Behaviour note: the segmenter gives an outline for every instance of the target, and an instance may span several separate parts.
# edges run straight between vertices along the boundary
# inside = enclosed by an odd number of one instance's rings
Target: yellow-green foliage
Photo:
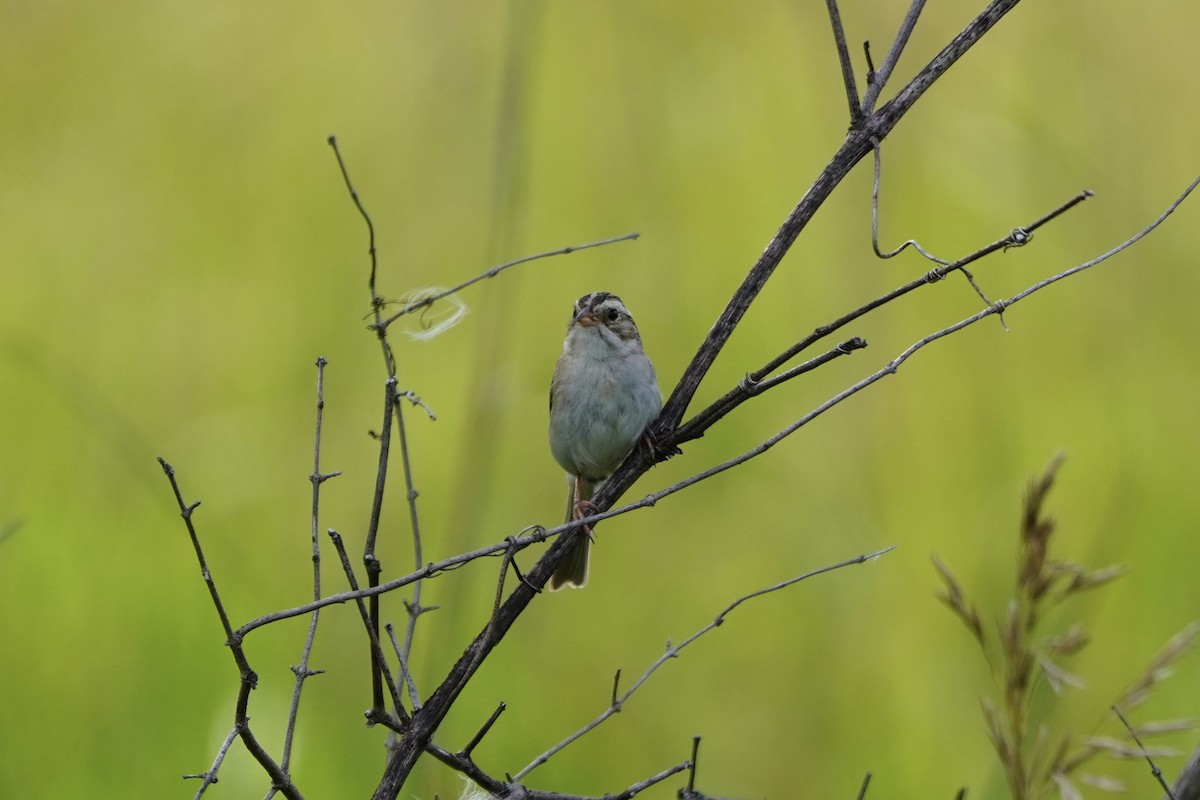
[[[1046,498],[1063,460],[1059,455],[1039,478],[1031,483],[1025,497],[1017,549],[1015,592],[1005,603],[994,634],[983,625],[980,614],[949,567],[935,556],[933,562],[945,586],[938,597],[963,621],[980,646],[994,678],[995,690],[981,699],[986,730],[1001,765],[1013,800],[1032,800],[1060,795],[1065,800],[1081,799],[1080,782],[1115,792],[1125,790],[1124,782],[1083,770],[1093,757],[1102,753],[1121,758],[1163,757],[1179,754],[1171,748],[1142,749],[1141,739],[1189,730],[1200,724],[1190,720],[1150,721],[1122,731],[1117,721],[1150,698],[1150,692],[1170,674],[1170,667],[1192,648],[1200,631],[1200,623],[1192,623],[1171,639],[1145,670],[1110,704],[1114,715],[1103,715],[1103,725],[1090,720],[1085,731],[1078,720],[1063,719],[1054,700],[1068,688],[1084,689],[1084,679],[1064,668],[1062,661],[1077,655],[1089,644],[1090,637],[1078,622],[1067,622],[1056,607],[1088,591],[1104,586],[1126,571],[1118,565],[1093,570],[1068,560],[1050,557],[1050,544],[1057,525],[1045,510]],[[1101,736],[1092,729],[1120,729],[1120,737]],[[1045,685],[1053,694],[1037,691]]]
[[[234,623],[304,601],[310,591],[309,520],[315,357],[327,357],[324,468],[345,473],[325,485],[321,526],[338,528],[357,553],[368,516],[383,388],[378,346],[367,329],[366,240],[324,139],[336,133],[378,231],[382,295],[454,283],[509,258],[638,230],[640,240],[523,266],[463,293],[470,314],[432,342],[396,341],[401,379],[439,414],[436,423],[409,417],[427,560],[442,558],[562,515],[564,481],[545,444],[547,386],[572,301],[596,288],[619,292],[635,315],[664,385],[669,387],[767,240],[842,139],[848,123],[824,2],[98,2],[10,0],[0,7],[0,525],[22,521],[0,544],[0,797],[187,797],[180,774],[204,771],[230,726],[237,676],[155,455],[175,465]],[[701,788],[736,797],[851,797],[871,770],[871,797],[950,797],[959,785],[981,787],[972,799],[1004,796],[972,698],[990,680],[966,638],[929,603],[928,553],[940,552],[984,608],[1008,589],[1006,515],[1019,480],[1050,451],[1072,453],[1072,490],[1059,496],[1063,549],[1090,563],[1128,563],[1130,576],[1075,606],[1098,643],[1074,658],[1091,689],[1077,702],[1107,703],[1158,644],[1195,615],[1194,570],[1200,556],[1195,387],[1200,386],[1196,205],[1192,204],[1130,253],[1012,308],[1006,333],[994,319],[926,349],[900,372],[747,466],[598,530],[589,588],[539,600],[469,688],[437,739],[451,750],[463,745],[502,699],[509,709],[474,755],[493,774],[520,767],[605,706],[616,668],[633,675],[735,597],[810,569],[896,544],[888,558],[765,598],[679,659],[605,727],[534,774],[540,786],[602,796],[687,757],[693,734],[705,736]],[[976,264],[975,277],[996,298],[1111,247],[1146,224],[1194,176],[1200,105],[1188,59],[1200,21],[1198,3],[1115,4],[1023,3],[927,94],[887,141],[880,232],[885,246],[912,237],[945,258],[968,253],[1089,187],[1097,196],[1039,233],[1032,244]],[[769,283],[696,399],[712,399],[811,329],[929,269],[914,257],[877,262],[869,245],[870,170],[864,164],[840,187]],[[954,277],[848,330],[871,346],[759,398],[641,481],[631,498],[739,453],[882,364],[920,336],[981,307],[968,285]],[[384,732],[363,729],[367,645],[352,606],[330,608],[317,639],[295,752],[296,780],[310,798],[367,796],[382,768]],[[428,584],[412,669],[427,691],[490,611],[499,561],[489,560]],[[278,748],[306,622],[298,619],[255,634],[246,649],[261,678],[250,712],[268,747]],[[894,78],[898,87],[968,21],[977,4],[930,3]],[[908,2],[841,2],[849,41],[871,40],[878,62]],[[386,503],[380,552],[386,578],[411,565],[400,482]],[[236,747],[211,797],[262,797],[263,775]],[[434,763],[418,770],[411,795],[453,797],[459,780]],[[1154,717],[1178,714],[1195,696],[1178,681],[1156,690]],[[345,585],[330,567],[326,590]],[[383,613],[402,619],[399,597]]]

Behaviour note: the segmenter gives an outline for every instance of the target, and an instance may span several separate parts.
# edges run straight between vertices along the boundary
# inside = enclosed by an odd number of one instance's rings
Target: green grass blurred
[[[378,233],[382,293],[454,283],[502,260],[637,230],[640,240],[526,265],[463,292],[472,312],[459,327],[426,344],[395,340],[403,380],[439,413],[437,423],[409,417],[428,561],[481,545],[561,513],[562,478],[544,443],[547,385],[572,300],[601,287],[623,295],[668,389],[733,289],[842,138],[847,114],[822,3],[390,4],[34,4],[0,5],[0,382],[0,521],[23,520],[0,548],[1,797],[185,797],[195,790],[178,775],[206,769],[231,722],[237,677],[155,455],[175,465],[234,624],[306,599],[315,357],[329,358],[323,466],[345,472],[325,487],[322,522],[360,549],[373,480],[383,369],[366,322],[366,240],[324,138],[336,133]],[[1070,454],[1050,503],[1061,523],[1060,554],[1088,564],[1128,563],[1130,576],[1068,609],[1097,639],[1071,666],[1090,682],[1061,700],[1062,717],[1085,733],[1170,634],[1198,616],[1195,392],[1200,376],[1192,301],[1198,292],[1194,201],[1136,249],[1010,309],[1007,333],[992,319],[936,345],[757,460],[601,529],[589,589],[538,600],[462,697],[437,740],[457,750],[502,699],[509,709],[475,755],[492,774],[513,772],[604,708],[618,667],[625,683],[738,595],[830,562],[896,544],[889,556],[755,601],[657,675],[616,718],[533,774],[532,785],[576,793],[610,793],[688,756],[692,734],[703,735],[700,788],[711,794],[768,798],[853,796],[868,770],[874,795],[1003,797],[976,701],[991,679],[968,637],[938,602],[929,553],[940,553],[988,609],[1008,595],[1021,489],[1059,449]],[[972,251],[1090,187],[1098,196],[1037,234],[1034,244],[978,264],[975,276],[997,298],[1113,247],[1155,217],[1196,173],[1197,87],[1186,65],[1200,7],[1162,3],[1139,7],[1079,1],[1020,7],[923,99],[886,142],[881,228],[884,246],[912,237],[946,258]],[[928,269],[919,259],[874,260],[869,243],[870,169],[863,164],[829,201],[768,285],[696,397],[703,404],[806,332]],[[925,335],[980,308],[966,283],[952,278],[845,330],[871,347],[756,400],[638,484],[631,499],[746,450]],[[383,732],[362,727],[366,645],[352,608],[330,608],[320,629],[297,742],[295,777],[308,797],[365,796],[382,771]],[[428,583],[414,669],[426,694],[486,618],[498,564],[490,560]],[[255,730],[277,751],[305,625],[298,619],[255,634],[246,645],[262,681],[250,707]],[[964,6],[928,9],[896,74],[897,87],[971,17]],[[878,62],[906,4],[892,1],[843,7],[850,42],[870,39]],[[210,797],[261,797],[267,783],[237,746]],[[399,482],[386,509],[385,574],[401,574],[411,562]],[[1189,716],[1197,665],[1187,661],[1145,717]],[[454,796],[458,779],[428,763],[405,796]],[[1117,769],[1134,787],[1151,791],[1141,767]],[[330,560],[326,591],[344,587]]]

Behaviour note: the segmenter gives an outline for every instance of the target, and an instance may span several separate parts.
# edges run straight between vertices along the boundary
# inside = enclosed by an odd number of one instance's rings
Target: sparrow
[[[654,368],[646,354],[635,322],[620,298],[607,292],[594,292],[579,298],[574,307],[561,354],[556,365],[550,389],[549,444],[554,458],[567,473],[569,488],[566,522],[586,516],[592,496],[635,446],[661,409],[662,399]],[[552,592],[566,586],[581,588],[588,582],[591,530],[585,528],[548,582]]]

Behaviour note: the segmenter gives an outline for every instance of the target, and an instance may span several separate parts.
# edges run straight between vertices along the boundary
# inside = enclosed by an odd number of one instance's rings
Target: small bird
[[[661,409],[662,399],[653,366],[644,351],[639,333],[631,315],[618,296],[605,292],[587,293],[576,302],[563,347],[554,372],[550,390],[549,444],[554,458],[567,473],[570,485],[566,521],[582,518],[593,494],[630,452]],[[566,585],[582,588],[588,581],[591,530],[584,528],[548,583],[552,592]]]

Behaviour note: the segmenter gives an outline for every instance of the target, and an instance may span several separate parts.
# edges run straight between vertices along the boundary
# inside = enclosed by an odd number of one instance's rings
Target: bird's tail
[[[550,591],[556,591],[565,586],[582,589],[588,582],[590,554],[592,536],[590,528],[582,527],[566,535],[574,537],[569,552],[559,564],[549,580]],[[589,481],[580,477],[578,481],[578,495],[576,495],[576,482],[573,478],[569,483],[566,517],[567,523],[576,518],[577,502],[590,500],[594,493],[596,487]]]

